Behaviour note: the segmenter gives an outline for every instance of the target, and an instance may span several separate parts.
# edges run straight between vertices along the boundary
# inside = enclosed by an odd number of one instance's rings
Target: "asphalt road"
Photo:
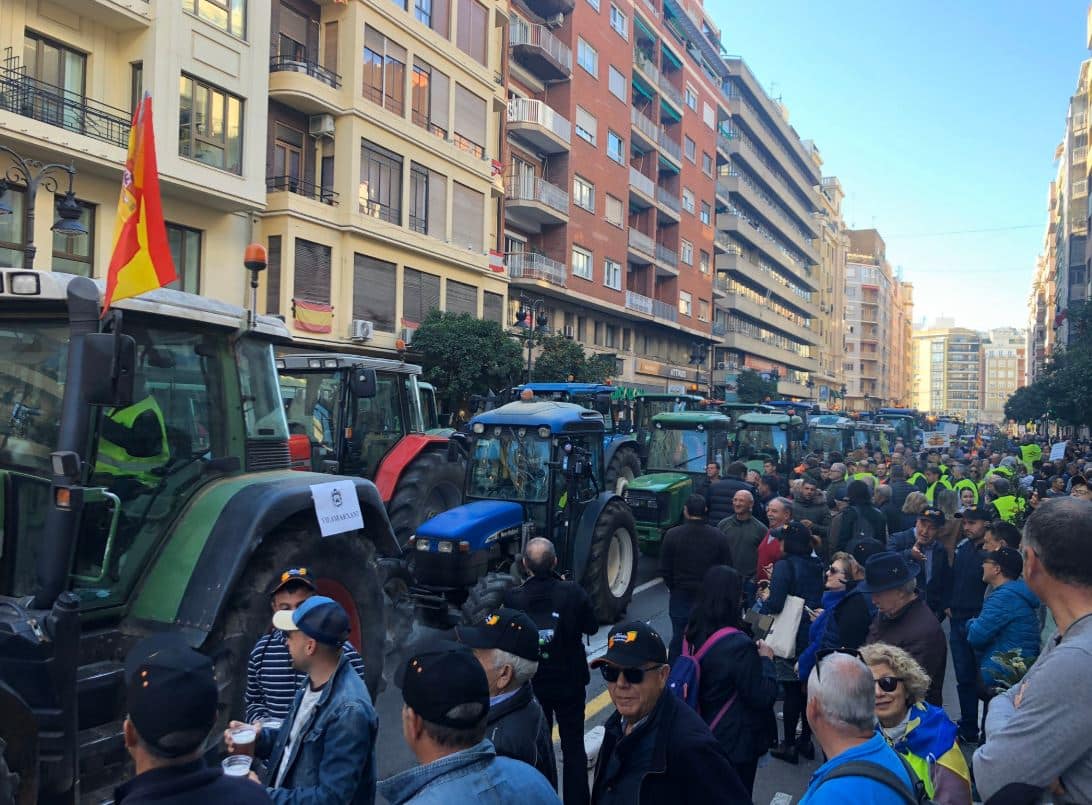
[[[377,760],[380,780],[412,766],[416,762],[401,737],[401,699],[399,690],[392,686],[381,693],[376,703],[380,724]],[[792,797],[788,801],[781,799],[777,805],[787,805],[798,800],[806,789],[812,774],[822,761],[821,756],[811,763],[802,759],[799,765],[791,765],[767,756],[760,763],[754,790],[754,803],[761,805],[769,803],[780,793]],[[658,559],[643,556],[640,561],[636,593],[627,613],[628,617],[649,621],[668,641],[671,631],[668,609],[668,593],[658,577]],[[604,681],[594,672],[587,690],[586,731],[604,723],[613,711]],[[949,704],[949,712],[958,717],[954,672],[949,661],[943,700]],[[603,627],[589,642],[587,649],[590,658],[605,652],[608,627]],[[416,627],[406,645],[427,634],[445,634],[437,631]]]

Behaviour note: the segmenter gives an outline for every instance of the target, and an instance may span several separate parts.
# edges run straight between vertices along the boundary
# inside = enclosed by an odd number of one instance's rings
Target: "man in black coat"
[[[765,507],[760,501],[757,488],[744,480],[747,472],[746,465],[741,462],[732,462],[723,470],[721,479],[711,484],[706,493],[710,522],[716,523],[734,513],[732,501],[736,491],[745,490],[751,493],[755,503],[751,514],[765,525],[768,525]]]
[[[532,681],[533,690],[551,727],[556,720],[560,737],[563,777],[562,788],[565,805],[584,805],[588,802],[587,757],[584,745],[584,712],[586,687],[590,678],[582,636],[594,634],[599,627],[589,595],[578,583],[564,580],[556,573],[557,557],[551,540],[539,537],[529,541],[524,550],[523,565],[529,577],[521,586],[507,591],[505,605],[525,612],[538,627],[540,655],[538,669]]]
[[[922,567],[917,577],[918,589],[940,622],[944,620],[948,606],[952,580],[947,551],[936,539],[939,529],[945,525],[945,515],[939,509],[927,508],[918,517],[915,527],[890,535],[887,542],[888,550],[901,553],[907,560],[916,562]]]
[[[616,710],[605,724],[605,735],[596,763],[592,795],[593,805],[736,805],[752,801],[728,757],[698,713],[665,688],[669,670],[665,645],[659,635],[647,624],[637,621],[616,626],[608,639],[608,651],[591,666],[600,667]]]
[[[890,503],[895,510],[900,512],[905,502],[906,497],[913,491],[917,491],[915,486],[907,482],[907,478],[905,469],[903,465],[898,463],[894,463],[889,470],[888,481],[892,491]]]

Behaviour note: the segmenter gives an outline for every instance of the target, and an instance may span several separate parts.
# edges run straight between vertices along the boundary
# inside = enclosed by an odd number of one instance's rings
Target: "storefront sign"
[[[670,379],[687,381],[686,380],[696,379],[693,371],[683,367],[675,366],[645,359],[638,359],[636,369],[637,373],[648,375],[653,375]]]

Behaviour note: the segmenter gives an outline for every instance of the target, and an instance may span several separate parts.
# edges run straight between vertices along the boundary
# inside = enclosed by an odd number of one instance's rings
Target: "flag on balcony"
[[[108,269],[103,315],[114,301],[132,297],[162,287],[175,280],[177,276],[168,243],[161,203],[153,128],[151,96],[145,93],[134,114],[129,136],[128,152],[119,198],[113,250]]]
[[[504,253],[496,250],[492,249],[489,252],[489,265],[491,270],[496,273],[505,273]]]
[[[293,304],[294,317],[296,325],[299,329],[312,333],[328,333],[332,332],[333,307],[328,304],[317,303],[294,299]]]

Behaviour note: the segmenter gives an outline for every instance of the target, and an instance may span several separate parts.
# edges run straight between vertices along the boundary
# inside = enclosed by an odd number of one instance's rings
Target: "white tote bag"
[[[772,649],[776,657],[787,659],[795,657],[797,635],[803,612],[805,602],[801,597],[788,595],[781,612],[775,616],[772,628],[765,640],[766,644]]]

